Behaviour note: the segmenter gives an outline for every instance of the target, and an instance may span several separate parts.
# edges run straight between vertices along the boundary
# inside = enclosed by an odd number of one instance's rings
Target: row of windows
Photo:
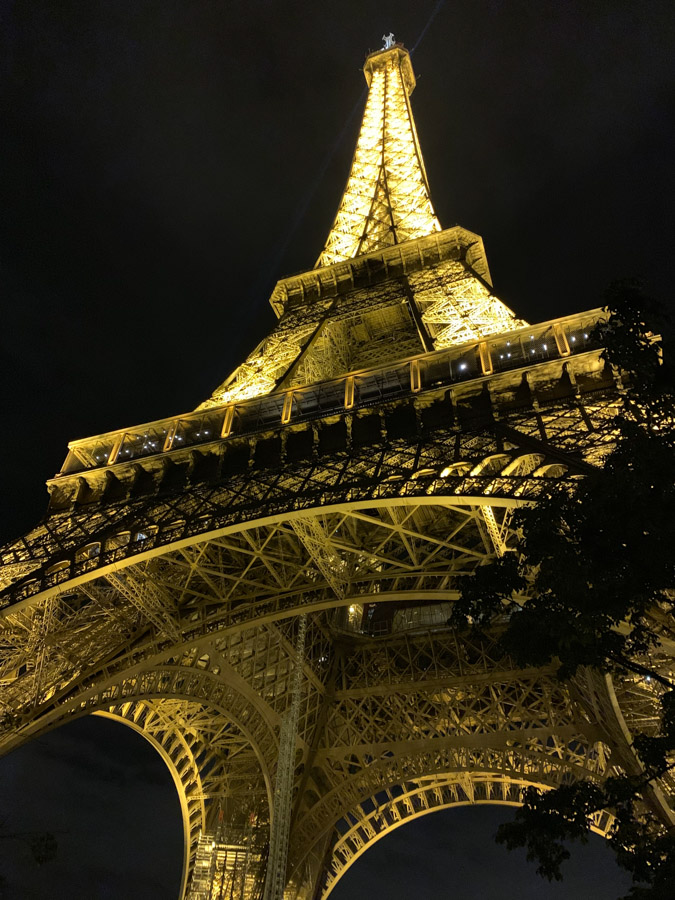
[[[534,328],[498,336],[464,348],[451,348],[370,372],[345,376],[339,380],[301,387],[282,393],[270,394],[233,405],[196,413],[168,422],[159,422],[131,432],[121,432],[77,444],[71,450],[62,471],[66,474],[119,463],[217,440],[236,434],[241,435],[367,406],[408,394],[440,387],[552,359],[562,358],[590,349],[592,329],[595,319],[587,316],[568,324]]]

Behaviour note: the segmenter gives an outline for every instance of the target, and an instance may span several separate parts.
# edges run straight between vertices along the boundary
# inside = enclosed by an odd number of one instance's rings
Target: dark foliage
[[[545,793],[530,788],[514,822],[500,828],[497,839],[511,849],[525,846],[529,860],[537,860],[539,873],[550,879],[561,878],[561,864],[570,856],[566,841],[587,839],[591,814],[609,807],[617,818],[610,839],[620,864],[631,872],[636,883],[629,897],[653,900],[675,896],[675,836],[639,801],[646,787],[668,769],[667,757],[675,748],[675,685],[650,663],[650,653],[657,644],[660,624],[671,622],[675,603],[675,394],[672,369],[662,358],[661,343],[654,337],[668,326],[656,305],[632,281],[614,284],[605,295],[610,320],[596,329],[607,362],[622,373],[626,391],[613,423],[617,439],[600,468],[578,479],[570,489],[569,481],[551,486],[536,506],[521,509],[514,518],[518,536],[516,546],[490,566],[482,567],[467,583],[451,619],[456,628],[484,629],[498,626],[508,617],[500,642],[515,661],[524,666],[557,664],[560,678],[571,678],[581,666],[616,674],[631,673],[654,681],[661,689],[661,734],[635,735],[634,746],[644,766],[644,775],[612,777],[600,785],[586,780]]]
[[[57,854],[58,848],[57,840],[53,833],[34,831],[23,832],[7,829],[4,825],[0,825],[0,842],[14,842],[18,841],[24,843],[29,849],[34,862],[40,866],[53,860]],[[6,879],[0,873],[0,898],[5,898],[7,885]]]

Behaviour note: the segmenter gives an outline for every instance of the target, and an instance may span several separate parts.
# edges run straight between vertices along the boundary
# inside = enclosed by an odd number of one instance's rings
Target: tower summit
[[[400,44],[394,44],[389,48],[370,54],[365,61],[364,72],[368,86],[368,96],[347,184],[333,225],[316,266],[325,266],[442,230],[431,204],[428,182],[410,103],[410,98],[416,83],[409,52]]]

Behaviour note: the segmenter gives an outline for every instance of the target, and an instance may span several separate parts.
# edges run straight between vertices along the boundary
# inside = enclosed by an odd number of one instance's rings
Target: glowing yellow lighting
[[[388,246],[421,237],[442,230],[431,204],[427,179],[409,101],[415,82],[409,55],[401,46],[370,55],[366,61],[364,72],[369,85],[368,97],[350,173],[335,221],[317,265],[325,266]]]
[[[363,70],[370,89],[347,184],[324,249],[317,262],[317,267],[331,267],[361,256],[428,237],[442,231],[433,206],[409,100],[416,83],[408,52],[399,45],[369,55]],[[287,308],[282,303],[277,327],[199,409],[239,403],[285,388],[316,382],[363,366],[350,366],[353,345],[350,327],[323,316],[314,302]],[[525,326],[491,291],[489,283],[476,276],[469,256],[466,263],[452,258],[408,272],[407,281],[418,316],[417,328],[424,350],[438,350]],[[420,338],[413,332],[406,355],[403,342],[395,343],[403,357],[420,351]],[[371,316],[361,327],[366,336],[380,327]],[[387,311],[392,326],[406,327],[400,313]],[[352,388],[346,385],[345,409],[355,405]],[[460,362],[461,373],[469,374],[470,366]],[[492,369],[483,365],[484,375]]]

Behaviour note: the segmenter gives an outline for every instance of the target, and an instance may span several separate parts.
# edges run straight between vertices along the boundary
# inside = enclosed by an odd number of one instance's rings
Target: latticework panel
[[[474,773],[463,771],[443,775],[415,778],[386,789],[353,808],[339,823],[332,838],[329,860],[323,867],[319,884],[321,898],[328,897],[339,880],[357,859],[377,841],[385,837],[395,829],[408,823],[421,816],[445,809],[461,806],[481,804],[516,806],[522,803],[523,790],[535,783],[529,780],[518,781],[517,777],[495,773]],[[594,817],[593,830],[600,834],[606,835],[613,821],[610,814],[604,811]]]
[[[163,749],[183,799],[189,872],[201,833],[220,807],[239,828],[253,813],[258,830],[266,830],[280,723],[288,707],[297,616],[309,613],[299,718],[291,854],[293,890],[303,897],[325,870],[327,891],[363,848],[405,816],[461,802],[517,802],[524,784],[554,785],[569,777],[603,777],[615,765],[625,766],[626,748],[613,759],[621,728],[607,729],[607,703],[594,714],[548,672],[517,669],[502,656],[493,638],[473,641],[450,630],[442,618],[431,626],[397,612],[452,604],[462,577],[496,554],[481,504],[446,502],[392,504],[387,502],[259,520],[128,565],[112,578],[100,575],[5,617],[5,647],[23,648],[23,663],[5,668],[3,748],[8,749],[75,716],[101,711],[127,720]],[[508,506],[491,496],[491,509],[508,547]],[[130,595],[133,585],[151,589],[150,609]],[[499,471],[512,463],[496,457],[482,465]],[[171,625],[156,616],[158,596]],[[532,459],[522,467],[531,474],[539,461]]]
[[[429,267],[412,274],[409,279],[411,289],[422,314],[422,318],[427,327],[437,349],[473,340],[519,328],[527,324],[522,320],[518,319],[508,307],[492,293],[488,286],[463,264],[458,262],[446,262],[434,267]]]
[[[272,392],[311,338],[315,334],[327,312],[327,304],[316,303],[310,307],[286,314],[271,333],[252,351],[242,365],[237,368],[227,380],[214,391],[213,395],[199,407],[205,409],[262,395]]]
[[[49,482],[50,508],[41,524],[0,551],[0,754],[82,715],[101,714],[133,727],[154,745],[170,769],[181,803],[186,844],[181,898],[260,900],[267,858],[280,900],[288,851],[287,900],[327,897],[343,873],[372,843],[414,817],[465,803],[519,803],[526,785],[550,787],[581,777],[601,780],[616,771],[640,772],[631,732],[657,729],[659,688],[645,679],[627,678],[617,684],[587,672],[564,686],[550,669],[521,669],[500,652],[497,631],[477,638],[453,631],[449,618],[465,578],[513,547],[513,510],[536,501],[551,481],[568,486],[603,462],[615,444],[622,377],[603,361],[593,326],[604,317],[599,310],[527,327],[494,295],[481,239],[458,226],[442,233],[432,205],[409,100],[415,81],[408,53],[398,44],[365,60],[369,91],[352,166],[334,224],[315,269],[280,281],[270,300],[280,320],[274,329],[196,412],[72,442],[62,472]],[[671,621],[657,621],[661,642],[652,659],[671,678],[675,639]],[[647,788],[647,803],[666,821],[675,787],[667,780]],[[611,820],[602,812],[592,825],[605,834]]]
[[[552,784],[584,774],[599,778],[624,760],[612,746],[622,739],[619,727],[608,737],[600,719],[544,672],[518,670],[499,655],[493,639],[474,643],[448,629],[447,618],[465,576],[510,547],[512,509],[536,498],[547,479],[571,479],[603,459],[614,439],[615,385],[591,359],[581,369],[593,390],[578,394],[570,381],[546,403],[513,404],[512,381],[502,391],[507,411],[496,420],[489,403],[468,384],[465,395],[428,397],[417,407],[408,402],[334,416],[278,439],[274,432],[234,445],[223,443],[222,467],[213,478],[175,480],[176,467],[161,470],[152,490],[108,499],[105,473],[91,473],[93,490],[56,509],[38,528],[3,551],[8,573],[0,629],[0,676],[3,682],[0,745],[4,752],[77,716],[99,712],[123,719],[146,735],[167,759],[184,806],[187,885],[202,834],[213,834],[219,810],[236,831],[255,821],[256,847],[267,840],[281,724],[289,707],[298,617],[307,615],[307,636],[299,696],[290,852],[291,892],[306,898],[319,885],[328,890],[361,849],[366,834],[375,839],[405,806],[411,815],[434,804],[516,798],[524,783]],[[213,871],[230,878],[230,858],[216,856]],[[549,369],[527,371],[556,390]],[[378,819],[372,811],[386,794],[389,806]],[[240,469],[229,461],[246,454]],[[410,802],[398,802],[401,785]]]
[[[396,505],[416,496],[426,504],[436,497],[492,497],[514,501],[537,498],[543,478],[580,473],[583,465],[600,464],[615,440],[612,420],[618,405],[613,388],[582,397],[573,395],[537,408],[517,408],[495,422],[483,393],[469,395],[466,403],[432,402],[417,412],[412,407],[340,417],[319,428],[308,426],[282,440],[273,436],[251,444],[220,445],[224,453],[214,474],[203,481],[191,480],[189,465],[156,468],[138,492],[135,481],[129,481],[125,496],[108,503],[106,473],[94,473],[93,490],[78,503],[79,493],[38,527],[3,549],[0,559],[9,584],[0,594],[2,609],[47,591],[62,595],[69,580],[88,579],[121,561],[156,557],[175,542],[197,542],[200,534],[230,528],[268,514],[301,512],[317,506],[376,501]],[[79,491],[81,478],[67,482]],[[404,428],[410,437],[398,437]]]
[[[387,246],[421,237],[441,229],[432,208],[426,176],[409,101],[409,95],[415,82],[407,51],[398,47],[369,57],[366,66],[366,75],[369,79],[369,93],[350,173],[335,221],[317,265],[325,266]]]
[[[613,764],[612,753],[603,724],[586,713],[564,685],[545,671],[516,669],[501,653],[494,639],[470,640],[442,627],[417,629],[383,638],[352,637],[336,649],[339,657],[311,762],[299,800],[293,840],[295,884],[300,896],[307,872],[314,871],[316,857],[326,853],[326,842],[333,848],[322,865],[339,872],[352,860],[358,841],[364,842],[362,823],[387,802],[383,797],[443,784],[450,786],[432,807],[460,802],[517,802],[524,784],[555,785],[571,777],[603,778]],[[340,846],[348,855],[342,860]]]

